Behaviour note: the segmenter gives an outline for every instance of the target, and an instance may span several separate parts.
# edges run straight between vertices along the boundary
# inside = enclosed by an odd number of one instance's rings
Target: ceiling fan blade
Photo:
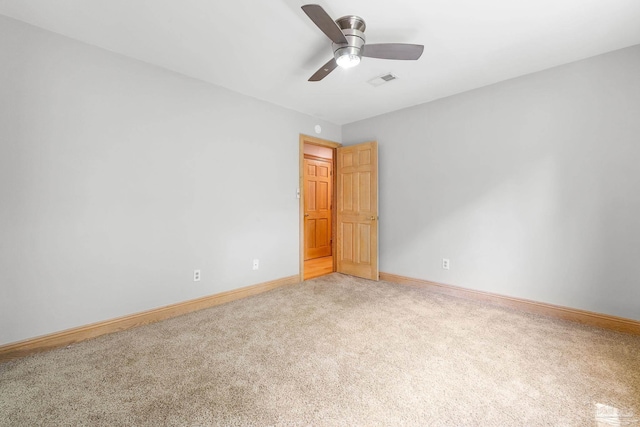
[[[302,6],[303,10],[325,35],[335,43],[341,44],[342,43],[346,44],[347,40],[339,27],[336,23],[319,4],[309,4]]]
[[[363,48],[362,56],[367,57],[383,59],[402,60],[418,60],[422,54],[424,49],[423,45],[395,43],[384,43],[382,44],[366,44]]]
[[[309,81],[319,81],[323,79],[337,67],[337,64],[335,58],[333,58],[325,64],[313,75],[307,80]]]

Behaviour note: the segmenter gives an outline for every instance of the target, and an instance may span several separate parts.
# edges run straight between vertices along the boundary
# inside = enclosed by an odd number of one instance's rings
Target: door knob
[[[307,213],[305,213],[304,216],[307,217],[310,215]]]
[[[376,220],[375,219],[375,216],[371,216],[370,219],[372,221]]]

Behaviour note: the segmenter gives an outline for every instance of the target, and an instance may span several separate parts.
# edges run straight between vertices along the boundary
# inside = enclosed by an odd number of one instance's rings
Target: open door
[[[337,148],[337,189],[337,272],[373,280],[379,280],[378,259],[378,161],[377,142],[369,142],[361,144]]]

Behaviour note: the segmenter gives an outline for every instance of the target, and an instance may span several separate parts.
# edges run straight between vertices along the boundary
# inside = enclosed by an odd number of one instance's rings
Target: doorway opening
[[[335,170],[336,150],[341,144],[334,142],[304,135],[300,135],[300,281],[336,272],[336,194],[335,190],[336,182]]]

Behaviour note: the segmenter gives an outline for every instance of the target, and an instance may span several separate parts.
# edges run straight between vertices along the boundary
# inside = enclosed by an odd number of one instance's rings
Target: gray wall
[[[348,144],[377,138],[380,146],[380,271],[640,320],[640,45],[381,116],[343,126],[343,141]],[[451,258],[451,271],[441,269],[441,258]]]
[[[299,273],[299,222],[297,201],[299,133],[313,134],[314,124],[322,124],[322,138],[339,141],[340,127],[50,33],[0,16],[0,344],[44,334]],[[202,269],[202,282],[192,282],[192,270]],[[260,258],[260,270],[252,271],[252,258]]]

